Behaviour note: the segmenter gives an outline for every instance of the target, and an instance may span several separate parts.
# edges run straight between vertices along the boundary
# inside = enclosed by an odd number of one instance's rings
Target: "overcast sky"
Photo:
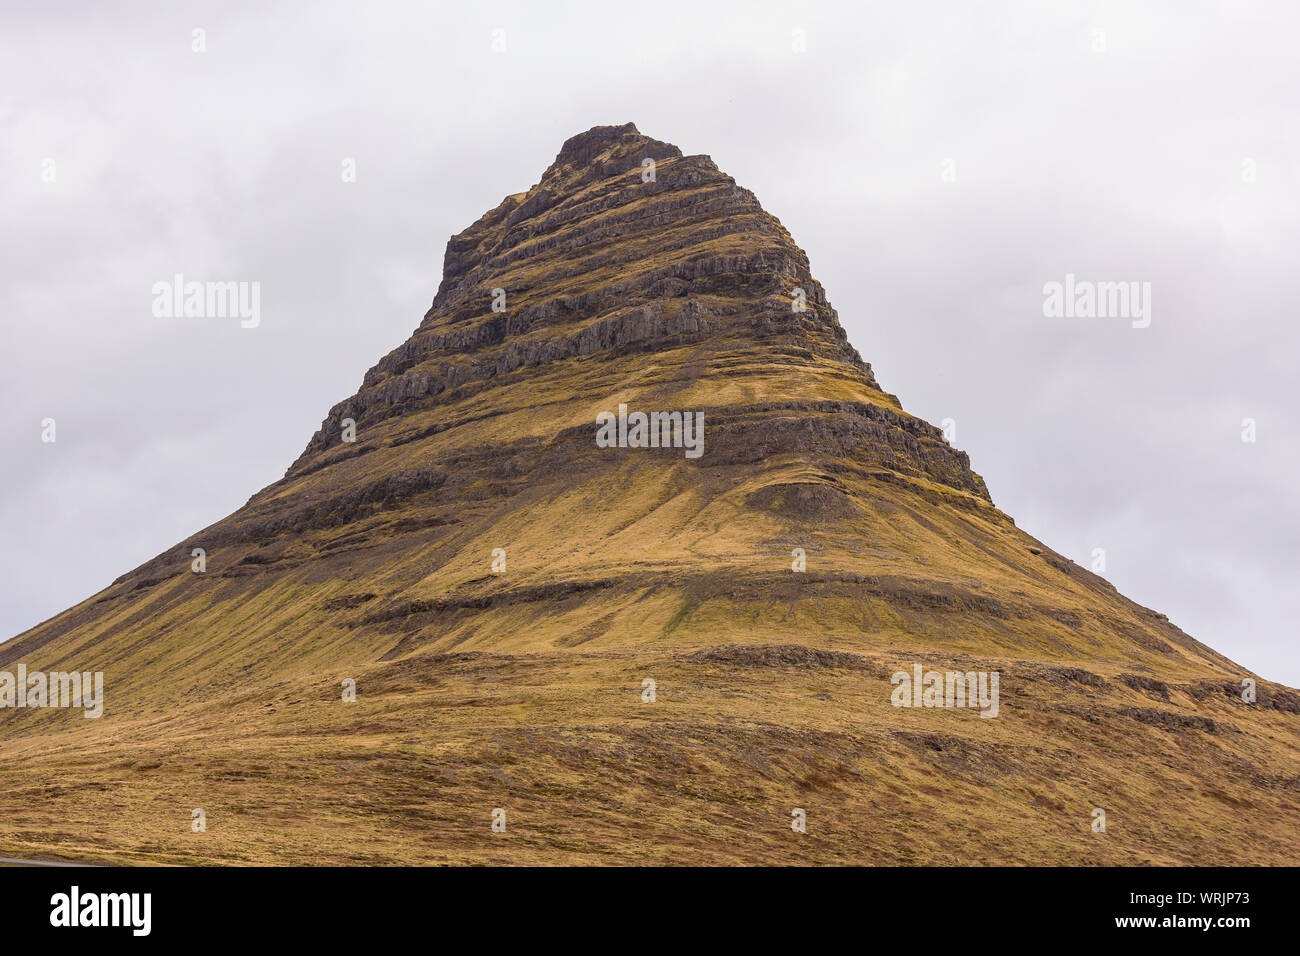
[[[567,137],[595,125],[635,122],[643,133],[710,156],[782,221],[809,256],[853,343],[908,410],[938,424],[948,417],[997,504],[1029,532],[1087,567],[1104,548],[1107,578],[1134,599],[1263,676],[1300,686],[1295,630],[1300,620],[1296,296],[1300,266],[1300,72],[1294,47],[1300,15],[1291,3],[1041,4],[816,3],[114,4],[87,2],[8,5],[0,18],[0,402],[0,529],[0,639],[32,627],[240,505],[294,461],[332,404],[355,392],[367,367],[410,335],[433,298],[446,240],[508,195],[534,185]],[[179,272],[193,279],[260,282],[261,325],[243,330],[237,319],[167,320],[152,316],[152,285]],[[1151,321],[1044,317],[1043,286],[1070,273],[1082,280],[1151,282]],[[44,418],[56,420],[56,442],[41,442]],[[343,183],[342,163],[356,160],[356,183]],[[1245,418],[1255,419],[1256,442],[1242,441]]]

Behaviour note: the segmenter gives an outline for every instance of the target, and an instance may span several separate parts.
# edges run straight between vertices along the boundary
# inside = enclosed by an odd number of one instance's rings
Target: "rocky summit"
[[[1017,528],[941,430],[907,413],[850,344],[806,257],[777,219],[706,156],[690,156],[627,125],[594,128],[568,140],[534,187],[508,198],[448,243],[438,293],[411,338],[368,370],[357,393],[333,407],[285,476],[228,516],[118,579],[108,589],[0,646],[0,673],[41,674],[46,702],[0,708],[0,855],[140,863],[1219,864],[1294,862],[1300,855],[1300,695],[1240,667]],[[102,674],[102,714],[53,704],[71,673]]]

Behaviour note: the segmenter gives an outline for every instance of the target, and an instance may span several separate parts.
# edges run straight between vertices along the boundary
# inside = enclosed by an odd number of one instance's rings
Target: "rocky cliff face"
[[[370,369],[358,394],[334,407],[289,476],[329,461],[348,418],[367,429],[388,418],[454,408],[471,395],[481,404],[487,389],[510,387],[562,371],[578,394],[599,383],[584,373],[601,373],[594,364],[571,361],[598,354],[604,361],[653,352],[665,358],[661,376],[686,381],[691,363],[717,356],[711,372],[765,396],[779,395],[780,382],[798,376],[842,378],[841,391],[859,400],[824,407],[808,402],[779,409],[801,419],[786,443],[806,425],[864,458],[890,457],[891,465],[988,498],[981,480],[970,471],[966,456],[947,447],[937,429],[902,413],[895,399],[881,392],[868,366],[850,345],[820,284],[810,275],[808,260],[776,219],[705,156],[683,157],[676,147],[642,136],[630,125],[596,128],[570,139],[535,187],[508,199],[447,244],[443,278],[432,307],[411,339]],[[773,425],[755,403],[741,407],[710,407],[710,420],[742,443]],[[763,365],[746,359],[760,352]]]
[[[1261,680],[1255,703],[1240,699],[1242,669],[1014,527],[962,454],[877,385],[786,229],[711,161],[642,135],[631,125],[595,128],[568,140],[535,187],[510,197],[448,243],[440,287],[414,335],[367,372],[357,393],[334,407],[286,475],[227,518],[180,543],[72,609],[0,647],[0,665],[105,671],[107,717],[94,723],[56,711],[0,712],[0,748],[52,773],[84,774],[87,761],[107,760],[100,792],[61,796],[59,833],[97,832],[104,799],[122,809],[121,824],[97,842],[52,846],[37,821],[0,824],[0,847],[128,859],[352,861],[378,860],[645,861],[665,850],[673,861],[951,862],[942,847],[960,831],[968,862],[1223,861],[1242,851],[1295,854],[1300,697]],[[913,665],[1001,672],[1004,700],[999,718],[891,707],[891,675]],[[703,449],[603,447],[597,419],[620,409],[704,415]],[[510,803],[533,828],[513,850],[485,835],[477,810]],[[228,810],[203,843],[190,845],[184,814],[201,798]],[[0,822],[31,797],[12,760],[0,765]],[[814,807],[838,823],[790,844],[789,806]],[[876,837],[920,813],[936,828],[901,851]],[[1122,837],[1092,839],[1093,807],[1121,807]],[[342,680],[357,680],[357,703],[339,702]],[[329,772],[356,782],[346,794],[328,787]],[[1250,805],[1260,812],[1247,820],[1222,808]],[[652,703],[642,697],[647,677],[661,689]]]

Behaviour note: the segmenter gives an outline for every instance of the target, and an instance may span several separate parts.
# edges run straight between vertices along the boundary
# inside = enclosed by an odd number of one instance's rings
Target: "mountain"
[[[104,672],[104,716],[54,708],[0,710],[0,854],[135,862],[824,863],[1285,863],[1300,854],[1300,694],[1251,674],[1020,530],[939,429],[907,413],[850,344],[806,258],[782,225],[706,156],[690,156],[627,125],[595,128],[569,139],[537,185],[504,201],[447,244],[441,285],[413,336],[368,371],[357,393],[335,406],[285,475],[234,513],[118,579],[108,589],[0,646],[0,670]],[[930,672],[955,672],[991,706],[918,706]]]

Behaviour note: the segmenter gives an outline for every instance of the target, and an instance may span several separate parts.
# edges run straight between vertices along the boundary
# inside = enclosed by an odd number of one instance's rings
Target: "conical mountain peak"
[[[499,861],[504,842],[467,837],[466,807],[506,807],[528,836],[510,844],[511,862],[640,861],[645,844],[679,862],[806,862],[804,846],[833,862],[918,862],[944,852],[953,827],[981,835],[989,861],[1038,863],[1295,857],[1296,693],[1261,681],[1244,704],[1241,668],[1028,535],[994,505],[966,456],[882,389],[847,338],[802,249],[755,197],[704,156],[689,156],[626,125],[594,128],[569,139],[535,186],[509,197],[448,242],[441,285],[413,335],[367,371],[358,392],[334,406],[283,479],[81,604],[0,646],[0,665],[106,673],[105,720],[30,710],[2,725],[27,740],[22,771],[48,780],[102,766],[95,788],[62,794],[45,832],[95,831],[95,852],[142,860],[225,858],[321,863],[347,858],[361,827],[366,859]],[[911,711],[892,686],[941,671],[995,697],[979,711]],[[1121,839],[1090,840],[1088,811],[1101,799],[1129,814],[1150,788],[1144,766],[1162,786]],[[248,811],[220,814],[223,843],[197,844],[176,820],[199,802]],[[833,841],[789,841],[790,805],[842,829]],[[1167,804],[1165,781],[1215,779],[1215,799]],[[30,785],[0,791],[0,819],[30,815]],[[1193,834],[1173,851],[1153,819]],[[1260,810],[1226,826],[1214,803]],[[346,838],[318,838],[324,820],[347,820]],[[915,813],[958,822],[919,833]],[[890,814],[904,842],[877,838]],[[133,807],[108,827],[103,806]],[[430,834],[411,839],[412,806]]]
[[[756,198],[704,156],[685,156],[675,146],[643,136],[630,124],[595,128],[569,139],[537,185],[504,201],[447,243],[442,282],[429,312],[412,338],[371,368],[357,394],[334,408],[294,469],[322,455],[347,453],[337,443],[344,419],[371,426],[454,400],[466,391],[508,387],[544,368],[595,370],[585,357],[659,353],[690,364],[689,382],[706,406],[715,384],[748,387],[751,394],[833,398],[854,417],[891,423],[887,433],[908,447],[892,460],[910,459],[917,472],[987,499],[987,493],[960,453],[947,447],[937,429],[904,414],[896,399],[880,390],[869,367],[850,345],[824,290],[811,274],[807,256]],[[829,390],[820,387],[828,375],[836,382]]]
[[[681,151],[673,145],[642,135],[631,122],[618,126],[597,126],[566,140],[554,162],[542,177],[543,185],[562,179],[566,173],[578,172],[582,176],[589,176],[594,168],[598,173],[614,163],[631,163],[638,166],[646,159],[662,160],[682,156]]]

